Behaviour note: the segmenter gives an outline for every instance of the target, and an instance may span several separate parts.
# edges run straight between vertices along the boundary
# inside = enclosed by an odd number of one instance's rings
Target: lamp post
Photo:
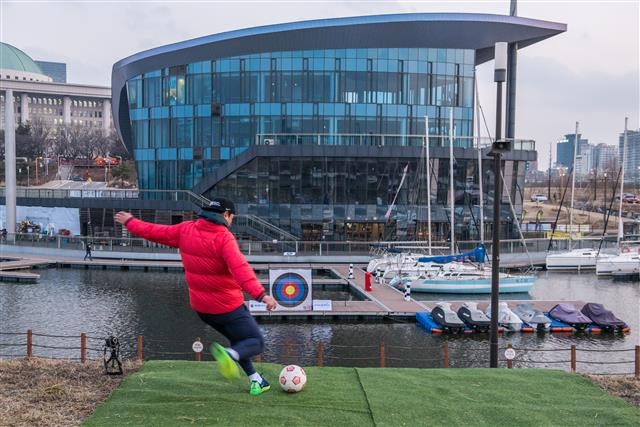
[[[495,46],[495,57],[494,80],[497,84],[496,101],[496,125],[495,140],[492,146],[491,153],[494,158],[494,200],[493,213],[492,258],[491,308],[490,331],[490,368],[498,368],[498,331],[499,277],[499,255],[501,214],[500,209],[502,190],[501,153],[505,152],[510,150],[510,143],[502,139],[502,84],[506,79],[507,49],[509,45],[505,42],[497,42]]]

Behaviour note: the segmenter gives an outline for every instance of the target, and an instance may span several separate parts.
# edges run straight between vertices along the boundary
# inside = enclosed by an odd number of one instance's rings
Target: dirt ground
[[[94,411],[97,405],[104,401],[121,382],[124,376],[105,375],[102,361],[90,361],[84,364],[72,361],[37,359],[0,359],[0,427],[51,426],[77,426]],[[123,367],[125,375],[135,372],[139,367],[127,361]]]
[[[88,417],[99,404],[106,400],[113,390],[121,383],[123,376],[115,376],[105,375],[101,361],[92,361],[85,364],[72,361],[33,359],[14,359],[0,360],[0,427],[18,427],[39,425],[54,426],[79,426],[84,419]],[[632,377],[614,376],[585,376],[611,394],[621,397],[636,406],[640,407],[640,381]],[[125,376],[136,371],[140,366],[127,362],[124,366]]]

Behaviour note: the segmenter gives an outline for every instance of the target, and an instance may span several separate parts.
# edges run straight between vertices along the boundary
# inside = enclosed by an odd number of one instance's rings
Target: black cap
[[[221,213],[228,212],[232,214],[236,213],[234,204],[231,200],[224,198],[220,197],[216,197],[211,201],[209,205],[203,208],[204,210],[216,212]]]

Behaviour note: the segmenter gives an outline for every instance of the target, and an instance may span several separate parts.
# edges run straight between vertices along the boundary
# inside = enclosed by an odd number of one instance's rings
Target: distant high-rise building
[[[589,145],[589,146],[582,148],[581,153],[576,156],[576,160],[574,169],[577,178],[582,178],[587,176],[591,173],[593,161],[593,147]]]
[[[53,82],[60,83],[67,83],[66,68],[66,63],[43,61],[35,60],[35,62],[40,68],[44,74],[52,78]]]
[[[616,159],[618,155],[618,148],[615,146],[602,143],[592,147],[592,169],[599,172],[610,170],[615,170],[617,163]]]
[[[558,141],[556,146],[557,156],[557,162],[571,169],[573,165],[574,157],[574,142],[576,139],[576,134],[566,134],[563,140]],[[577,154],[579,155],[583,154],[583,150],[585,150],[589,146],[588,139],[580,139],[580,134],[578,134],[578,147]]]
[[[640,180],[640,130],[627,130],[627,140],[626,153],[623,153],[624,133],[620,133],[618,148],[619,158],[624,161],[625,171],[625,181],[630,180]]]

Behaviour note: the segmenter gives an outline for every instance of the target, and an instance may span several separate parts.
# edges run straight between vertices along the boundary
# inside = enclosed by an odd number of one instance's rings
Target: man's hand
[[[120,211],[114,215],[114,220],[118,223],[124,225],[129,219],[134,218],[132,214],[128,212]]]
[[[266,304],[267,310],[271,311],[275,309],[277,304],[274,298],[269,295],[265,295],[262,300],[262,302]]]

